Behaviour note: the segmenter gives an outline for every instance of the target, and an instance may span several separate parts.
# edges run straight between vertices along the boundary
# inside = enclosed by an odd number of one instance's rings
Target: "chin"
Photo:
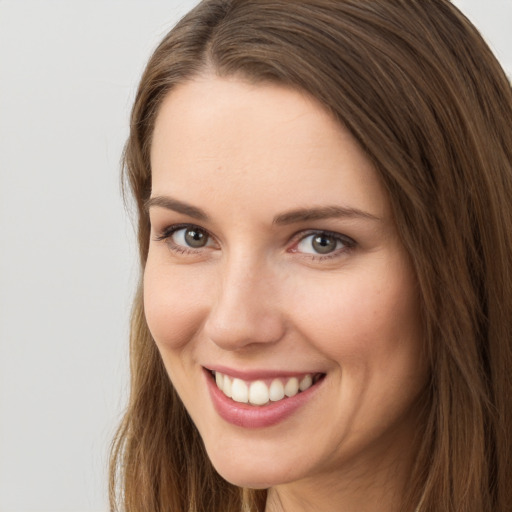
[[[293,474],[289,468],[275,465],[275,461],[271,458],[266,461],[259,461],[255,463],[248,461],[241,462],[235,458],[223,457],[217,459],[214,455],[210,460],[218,473],[228,482],[239,487],[255,489],[264,489],[290,482],[296,480],[299,475]]]

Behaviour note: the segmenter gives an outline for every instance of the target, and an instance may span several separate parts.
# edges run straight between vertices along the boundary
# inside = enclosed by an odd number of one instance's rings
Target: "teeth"
[[[215,375],[216,385],[217,383],[218,388],[222,390],[223,389],[224,375],[218,372],[216,372]]]
[[[294,378],[289,379],[284,388],[285,394],[288,397],[292,397],[296,395],[298,393],[299,389],[299,384],[298,379],[294,377]]]
[[[287,379],[281,379],[277,378],[272,381],[269,386],[262,380],[258,380],[251,382],[246,382],[237,378],[233,378],[219,372],[214,372],[217,386],[226,396],[231,398],[237,402],[261,406],[272,402],[276,402],[288,397],[292,397],[303,391],[308,389],[319,380],[320,374],[306,374],[300,380],[296,377],[292,377]]]
[[[266,404],[269,400],[269,390],[267,386],[264,382],[260,381],[255,381],[250,385],[249,392],[249,402],[254,405],[262,405]]]
[[[227,397],[232,397],[232,383],[231,378],[226,375],[223,375],[223,382],[222,387],[223,388],[219,387]]]
[[[231,392],[231,398],[235,401],[243,403],[248,403],[249,392],[247,384],[243,381],[239,379],[235,378],[232,383]]]
[[[277,379],[276,379],[272,381],[269,392],[269,397],[271,401],[278,401],[284,398],[285,394],[284,389],[284,387],[281,381]]]
[[[303,378],[300,382],[299,387],[300,391],[304,391],[308,389],[308,388],[312,386],[313,380],[310,374],[303,377]]]

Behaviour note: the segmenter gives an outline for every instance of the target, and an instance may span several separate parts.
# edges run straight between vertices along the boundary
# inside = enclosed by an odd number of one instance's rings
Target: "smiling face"
[[[151,152],[152,190],[150,202],[151,240],[144,278],[144,304],[148,324],[172,382],[199,431],[214,466],[225,479],[242,486],[288,488],[301,481],[302,488],[315,488],[314,482],[341,481],[344,474],[354,479],[371,474],[374,482],[380,469],[393,464],[394,479],[406,472],[409,461],[399,454],[408,452],[415,429],[415,402],[427,379],[420,337],[419,304],[413,269],[395,231],[389,203],[372,164],[348,132],[335,122],[315,101],[298,92],[275,85],[251,85],[240,80],[203,77],[177,87],[166,98],[157,118]]]

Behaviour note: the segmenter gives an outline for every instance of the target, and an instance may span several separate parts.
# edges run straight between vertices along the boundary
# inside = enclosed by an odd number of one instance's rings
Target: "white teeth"
[[[244,403],[248,403],[249,392],[248,387],[246,383],[240,379],[235,378],[232,383],[231,392],[231,397],[234,401]]]
[[[224,375],[216,371],[215,376],[216,383],[219,389],[223,389],[223,387]]]
[[[271,384],[269,391],[269,397],[271,401],[278,401],[284,398],[285,394],[284,389],[284,387],[282,383],[279,379],[274,379]]]
[[[232,383],[231,378],[226,375],[223,375],[223,384],[222,388],[220,388],[227,397],[231,397],[232,395]]]
[[[299,389],[299,383],[297,378],[293,377],[288,380],[285,386],[284,390],[287,397],[292,397],[296,395],[298,393]]]
[[[261,381],[255,381],[250,385],[249,392],[249,402],[254,405],[262,405],[266,404],[269,400],[269,390],[265,383]]]
[[[279,401],[287,397],[293,397],[299,393],[307,390],[319,380],[321,376],[318,374],[306,374],[300,380],[296,377],[292,377],[287,379],[281,378],[273,379],[269,387],[263,380],[258,380],[251,382],[246,382],[238,378],[233,378],[219,372],[214,372],[217,387],[227,396],[237,402],[260,406],[273,402]]]
[[[300,382],[299,387],[300,391],[304,391],[311,387],[313,382],[311,375],[307,375],[303,377],[303,378]]]

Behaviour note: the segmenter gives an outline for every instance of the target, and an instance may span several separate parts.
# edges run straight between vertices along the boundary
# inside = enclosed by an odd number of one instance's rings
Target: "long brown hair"
[[[175,26],[156,49],[143,75],[132,112],[131,129],[124,156],[125,177],[137,206],[141,269],[145,265],[149,240],[149,221],[144,205],[151,192],[150,150],[153,126],[162,100],[174,86],[205,72],[237,77],[254,82],[276,82],[304,91],[317,99],[353,134],[374,164],[388,192],[399,234],[412,260],[420,288],[424,339],[431,365],[431,378],[424,397],[424,419],[416,460],[401,510],[410,511],[421,501],[421,512],[504,512],[512,510],[512,91],[506,76],[477,31],[448,0],[204,0]],[[242,490],[226,482],[213,470],[197,432],[167,376],[145,320],[140,290],[134,301],[131,335],[131,392],[128,408],[113,445],[111,461],[111,509],[119,505],[127,512],[220,512],[263,511],[266,491]]]

